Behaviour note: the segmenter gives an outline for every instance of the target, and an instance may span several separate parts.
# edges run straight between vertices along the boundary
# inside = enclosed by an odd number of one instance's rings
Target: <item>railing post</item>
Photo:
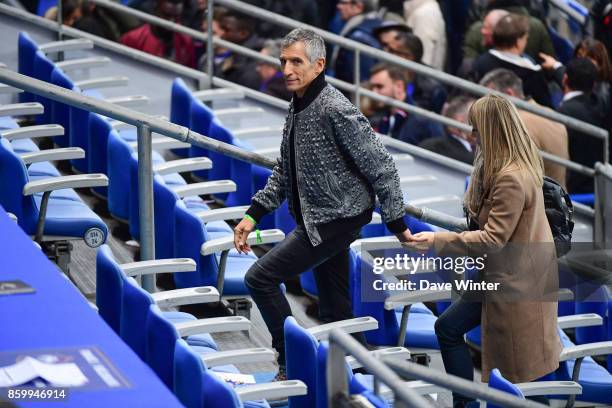
[[[212,89],[213,67],[214,52],[213,37],[212,27],[213,21],[214,0],[207,0],[207,39],[206,68],[206,72],[208,77],[207,82],[208,82],[207,87],[208,89]]]
[[[360,79],[361,75],[360,70],[360,52],[358,49],[354,51],[354,86],[355,84],[354,98],[353,102],[358,109],[360,109]]]
[[[155,229],[154,222],[153,183],[152,160],[152,133],[149,126],[142,124],[137,129],[138,155],[138,182],[140,245],[140,258],[142,261],[155,259],[155,240],[154,233]],[[142,287],[146,290],[151,293],[155,292],[155,275],[146,275],[142,277]]]
[[[58,26],[57,37],[58,41],[62,41],[63,39],[63,9],[62,0],[57,0],[57,4],[56,9],[57,13],[56,18]],[[63,61],[64,57],[63,52],[59,52],[58,55],[57,60],[59,61]]]
[[[336,402],[341,396],[348,398],[348,387],[345,358],[346,354],[342,347],[332,338],[329,339],[328,360],[326,365],[327,393],[327,406],[332,407],[336,406]]]

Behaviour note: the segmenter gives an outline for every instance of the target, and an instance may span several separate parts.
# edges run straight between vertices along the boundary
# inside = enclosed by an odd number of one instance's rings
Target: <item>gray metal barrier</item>
[[[594,241],[604,243],[612,243],[612,165],[608,164],[597,163],[595,166],[595,192],[597,199],[595,203],[595,220]]]
[[[327,364],[327,381],[328,407],[336,407],[336,401],[348,400],[348,388],[345,358],[347,353],[355,357],[372,374],[394,392],[395,399],[394,406],[399,408],[408,407],[433,407],[434,405],[421,397],[417,398],[413,391],[406,387],[400,376],[425,381],[468,396],[510,408],[543,408],[548,406],[528,400],[525,400],[504,392],[490,388],[485,384],[473,382],[435,370],[407,361],[398,362],[392,361],[386,361],[384,365],[369,355],[366,349],[353,338],[342,330],[337,329],[331,332],[329,339],[330,345]]]

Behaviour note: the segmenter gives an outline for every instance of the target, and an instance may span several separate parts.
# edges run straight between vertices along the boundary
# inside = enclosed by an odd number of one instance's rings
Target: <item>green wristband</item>
[[[256,236],[256,240],[257,244],[261,244],[262,242],[260,231],[257,227],[255,230]],[[253,222],[254,226],[258,225],[257,224],[256,220],[251,216],[249,214],[245,214],[244,218],[252,222]]]

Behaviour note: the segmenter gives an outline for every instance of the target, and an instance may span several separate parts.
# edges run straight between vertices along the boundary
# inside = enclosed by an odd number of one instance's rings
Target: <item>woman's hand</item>
[[[403,242],[402,246],[409,249],[421,252],[425,252],[429,250],[433,246],[434,242],[434,232],[421,232],[416,234],[413,234],[411,240],[407,242]]]

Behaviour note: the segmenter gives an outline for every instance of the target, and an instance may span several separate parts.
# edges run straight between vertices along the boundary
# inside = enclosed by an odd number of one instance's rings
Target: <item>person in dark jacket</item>
[[[378,119],[373,123],[373,127],[377,132],[411,144],[417,145],[426,139],[441,137],[445,134],[443,128],[438,122],[434,122],[425,118],[394,107],[384,107],[382,115],[374,115]],[[408,84],[406,71],[398,67],[383,63],[380,63],[373,67],[370,77],[369,82],[372,91],[382,96],[388,97],[403,102],[410,103],[407,91]]]
[[[595,126],[604,127],[604,118],[596,97],[592,92],[597,75],[597,69],[591,61],[585,58],[579,58],[570,61],[566,66],[566,71],[563,80],[564,97],[558,112],[586,122]],[[570,160],[592,168],[596,161],[603,161],[603,145],[602,141],[572,128],[568,128],[569,150]],[[574,194],[587,193],[593,193],[594,189],[593,178],[588,176],[576,173],[570,170],[568,174],[567,185],[569,192]]]
[[[399,176],[391,156],[359,110],[338,91],[324,81],[325,43],[319,35],[307,29],[295,29],[284,38],[281,47],[281,66],[288,89],[294,93],[286,121],[280,150],[281,156],[264,188],[255,194],[244,218],[234,229],[234,245],[239,252],[246,252],[250,250],[247,238],[264,215],[275,210],[286,200],[291,214],[298,225],[284,240],[256,261],[246,274],[245,283],[272,336],[272,344],[278,353],[279,373],[276,379],[285,379],[284,321],[292,312],[280,286],[283,281],[313,268],[319,295],[319,312],[321,320],[328,322],[353,317],[349,292],[349,245],[357,238],[362,227],[370,222],[377,197],[380,204],[382,219],[400,241],[405,242],[413,237],[403,221],[405,212]]]
[[[256,70],[257,62],[251,58],[235,53],[230,50],[223,50],[222,54],[215,52],[214,65],[214,69],[215,75],[232,82],[254,89],[259,89],[261,82]],[[261,50],[264,41],[255,33],[256,22],[252,17],[230,10],[222,13],[220,17],[219,23],[222,39],[255,50]],[[201,62],[206,61],[205,57],[202,57]]]
[[[377,48],[382,48],[374,33],[374,29],[382,24],[382,20],[374,10],[374,4],[373,0],[339,0],[337,7],[341,17],[345,24],[339,35],[360,43]],[[354,53],[347,49],[335,46],[333,50],[330,67],[334,70],[336,78],[347,82],[354,83]],[[375,65],[376,60],[369,56],[360,54],[360,81],[366,80],[370,69]]]
[[[493,36],[493,48],[479,56],[475,61],[472,70],[472,79],[477,82],[490,71],[499,68],[509,69],[518,75],[523,82],[525,96],[531,97],[541,105],[552,107],[552,102],[548,87],[546,74],[541,66],[524,54],[529,32],[528,18],[517,14],[509,14],[499,20],[494,29]]]
[[[447,125],[446,130],[446,134],[442,137],[425,139],[419,146],[423,148],[468,164],[472,165],[474,161],[474,143],[471,132],[464,131]],[[474,101],[473,97],[460,95],[454,98],[446,104],[443,110],[443,115],[449,118],[463,123],[467,123],[469,109]]]

